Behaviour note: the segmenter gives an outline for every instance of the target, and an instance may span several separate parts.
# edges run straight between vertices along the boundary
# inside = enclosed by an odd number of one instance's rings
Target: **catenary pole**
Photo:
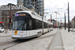
[[[68,32],[70,32],[70,26],[69,15],[69,1],[68,3]]]

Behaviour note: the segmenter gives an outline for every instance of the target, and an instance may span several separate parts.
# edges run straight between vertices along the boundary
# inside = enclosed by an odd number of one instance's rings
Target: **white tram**
[[[14,39],[26,39],[34,37],[38,37],[42,35],[42,34],[51,30],[52,30],[53,24],[53,23],[48,22],[48,21],[43,19],[43,20],[42,22],[42,17],[36,13],[31,11],[20,11],[16,12],[16,13],[14,17],[13,26],[12,30],[13,28],[12,37]]]

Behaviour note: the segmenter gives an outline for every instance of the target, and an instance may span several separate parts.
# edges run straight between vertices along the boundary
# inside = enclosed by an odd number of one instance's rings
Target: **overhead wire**
[[[54,7],[58,10],[57,6],[53,4],[50,0],[48,0],[53,6]],[[53,13],[50,8],[49,10]],[[49,11],[48,14],[50,13]],[[47,8],[47,10],[48,10],[48,9]],[[59,14],[59,13],[58,12],[58,14]]]
[[[48,0],[57,10],[59,8],[55,5],[49,0]]]
[[[58,10],[58,7],[55,5],[49,0],[48,0],[53,6],[54,7]],[[49,10],[52,12],[50,8]],[[48,10],[47,8],[46,10]]]

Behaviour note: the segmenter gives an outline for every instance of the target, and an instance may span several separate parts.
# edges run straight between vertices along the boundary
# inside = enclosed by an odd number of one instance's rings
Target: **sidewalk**
[[[68,32],[68,29],[64,30],[65,29],[61,29],[61,32],[63,44],[64,50],[75,50],[75,32]]]
[[[0,37],[7,36],[11,36],[12,34],[12,29],[11,31],[9,30],[8,29],[6,34],[5,31],[1,33],[0,31]]]
[[[71,32],[75,32],[75,28],[70,28]]]

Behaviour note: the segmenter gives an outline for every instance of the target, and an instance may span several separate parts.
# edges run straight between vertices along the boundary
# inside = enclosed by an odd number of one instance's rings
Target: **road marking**
[[[62,44],[62,50],[64,50],[63,44],[62,35],[60,31],[61,42]]]

